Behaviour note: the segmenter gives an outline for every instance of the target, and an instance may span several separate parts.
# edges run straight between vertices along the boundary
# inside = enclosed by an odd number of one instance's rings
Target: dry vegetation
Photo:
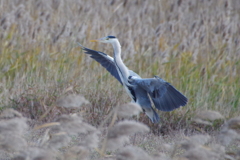
[[[0,159],[12,158],[21,159],[113,159],[121,160],[136,159],[240,159],[240,121],[239,117],[240,111],[240,1],[236,0],[141,0],[125,0],[121,1],[113,0],[102,1],[94,0],[51,0],[47,1],[41,0],[0,0],[0,105],[1,109],[0,124]],[[127,66],[143,77],[151,77],[157,75],[171,83],[189,98],[188,105],[170,113],[160,112],[161,118],[161,123],[153,126],[141,112],[138,117],[139,107],[132,104],[126,104],[130,100],[120,84],[105,70],[81,51],[76,42],[80,42],[84,46],[112,54],[112,49],[110,45],[92,43],[88,40],[103,37],[109,35],[115,35],[121,43],[123,52],[122,56]],[[123,120],[125,117],[132,120]]]

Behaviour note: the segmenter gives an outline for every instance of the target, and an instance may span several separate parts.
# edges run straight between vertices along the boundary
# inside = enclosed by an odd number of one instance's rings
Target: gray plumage
[[[79,43],[78,43],[82,48],[85,52],[85,53],[90,55],[91,59],[92,58],[101,64],[106,70],[110,72],[112,76],[113,76],[122,84],[121,80],[117,71],[114,61],[114,59],[106,54],[102,52],[89,49],[85,47],[84,47]]]
[[[170,84],[159,77],[157,76],[156,76],[153,78],[143,79],[135,77],[130,77],[129,80],[131,83],[141,87],[142,88],[148,93],[152,100],[156,108],[162,111],[171,111],[181,106],[182,106],[186,105],[187,101],[187,98],[176,89]]]
[[[121,47],[119,42],[117,38],[113,36],[108,36],[97,40],[92,40],[95,41],[105,43],[111,43],[114,49],[114,58],[113,58],[102,52],[97,51],[89,49],[79,44],[86,54],[89,54],[91,58],[92,58],[101,64],[113,76],[123,85],[129,95],[132,99],[132,101],[140,105],[145,113],[150,118],[153,123],[157,123],[160,119],[159,116],[153,108],[151,104],[151,99],[154,104],[156,108],[162,111],[171,111],[182,106],[186,106],[188,99],[176,89],[172,85],[160,78],[156,76],[153,78],[142,79],[138,74],[127,68],[121,59]]]

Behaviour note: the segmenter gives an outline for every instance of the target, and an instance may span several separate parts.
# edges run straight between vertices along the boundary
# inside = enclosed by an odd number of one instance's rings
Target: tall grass
[[[119,40],[122,46],[122,56],[127,66],[145,79],[157,75],[169,82],[189,98],[188,105],[169,113],[160,112],[162,128],[166,127],[173,128],[189,128],[192,118],[198,111],[207,110],[214,110],[219,112],[228,119],[240,115],[240,90],[240,56],[239,51],[240,17],[240,5],[238,1],[230,0],[213,0],[207,1],[187,0],[183,1],[179,0],[143,1],[138,0],[128,1],[99,1],[95,0],[81,1],[74,0],[66,1],[41,1],[10,1],[0,0],[0,105],[2,109],[12,107],[23,113],[23,115],[36,120],[52,121],[61,114],[70,112],[55,106],[56,99],[66,94],[75,93],[84,95],[91,104],[84,109],[86,120],[95,126],[99,125],[115,107],[130,101],[122,87],[112,76],[97,63],[84,54],[77,45],[76,41],[87,47],[112,55],[112,49],[110,45],[92,43],[88,40],[114,34]],[[148,119],[144,116],[140,116],[140,121],[147,123]],[[156,130],[157,126],[151,126]]]
[[[9,106],[9,99],[15,99],[26,94],[29,90],[36,96],[38,100],[55,98],[61,95],[65,88],[72,86],[74,91],[84,94],[92,103],[94,108],[105,111],[117,104],[129,101],[118,82],[98,64],[87,57],[83,53],[76,45],[77,41],[88,47],[111,54],[112,50],[108,45],[90,44],[88,40],[108,35],[116,35],[122,44],[124,61],[129,68],[137,72],[143,77],[150,77],[158,75],[171,83],[189,98],[188,106],[179,110],[189,110],[189,117],[195,110],[210,109],[219,111],[228,118],[239,114],[239,56],[239,20],[238,3],[234,1],[180,1],[176,2],[172,1],[126,1],[122,2],[112,1],[99,2],[91,0],[86,2],[70,1],[51,1],[47,2],[41,1],[21,1],[9,2],[1,1],[2,6],[1,11],[1,55],[0,60],[2,70],[0,74],[1,82],[1,107]]]

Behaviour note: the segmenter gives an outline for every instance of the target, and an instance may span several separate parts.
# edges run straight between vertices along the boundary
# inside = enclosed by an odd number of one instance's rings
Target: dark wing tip
[[[102,52],[93,50],[85,47],[81,45],[81,44],[77,42],[77,43],[81,48],[83,51],[84,49],[84,53],[90,55],[90,57],[99,63],[113,76],[122,84],[121,80],[117,71],[116,67],[114,63],[113,58]]]
[[[155,99],[153,100],[158,102],[157,105],[155,103],[156,108],[163,111],[171,111],[182,106],[185,106],[187,104],[188,100],[186,97],[171,85],[169,84],[167,84],[167,90],[166,92],[159,100]]]
[[[78,42],[77,43],[81,48],[81,49],[85,51],[85,53],[89,51],[91,51],[98,52],[85,47]],[[87,54],[89,54],[88,52]]]
[[[82,46],[78,41],[77,43],[80,47],[84,49],[86,47]]]
[[[188,100],[185,96],[176,89],[171,85],[169,84],[168,88],[167,89],[166,97],[166,101],[168,101],[169,106],[167,106],[167,110],[165,111],[171,111],[182,106],[185,106],[187,104]]]

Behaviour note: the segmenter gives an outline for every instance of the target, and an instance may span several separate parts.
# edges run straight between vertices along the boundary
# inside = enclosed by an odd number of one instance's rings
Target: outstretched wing
[[[188,99],[181,93],[170,84],[162,79],[158,77],[155,76],[155,78],[143,79],[135,77],[130,77],[131,84],[134,84],[139,86],[145,90],[150,96],[156,108],[162,111],[171,111],[181,106],[185,106],[187,103]]]
[[[114,62],[114,59],[106,54],[102,52],[98,51],[92,50],[83,46],[79,43],[77,44],[83,49],[85,53],[90,55],[91,59],[92,58],[98,62],[113,76],[122,84],[121,80],[118,73],[117,69]]]

